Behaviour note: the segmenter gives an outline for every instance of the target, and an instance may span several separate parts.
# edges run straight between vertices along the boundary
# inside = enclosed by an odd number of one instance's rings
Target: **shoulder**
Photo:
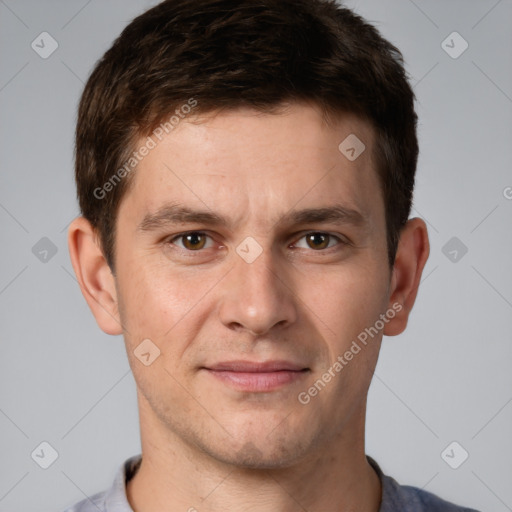
[[[108,491],[103,491],[97,493],[89,498],[86,498],[63,511],[64,512],[103,512],[106,510],[105,505],[105,499]]]
[[[128,458],[118,469],[113,483],[109,489],[95,494],[78,502],[62,512],[133,512],[128,501],[126,494],[126,482],[135,474],[139,467],[141,462],[141,454]]]
[[[388,482],[388,487],[392,490],[392,494],[389,496],[387,508],[383,508],[381,512],[385,512],[399,509],[404,512],[479,512],[474,509],[463,507],[447,501],[431,493],[415,487],[405,485],[405,486],[400,485],[390,477],[384,477]],[[384,499],[382,505],[384,507]]]
[[[405,485],[401,485],[391,477],[384,474],[378,465],[372,458],[367,456],[368,460],[379,476],[382,484],[382,500],[379,512],[394,512],[398,510],[402,512],[479,512],[474,509],[463,507],[447,501],[434,494],[416,487]]]

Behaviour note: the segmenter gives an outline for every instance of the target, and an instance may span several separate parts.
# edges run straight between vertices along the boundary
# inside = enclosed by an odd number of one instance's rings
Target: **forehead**
[[[281,114],[264,114],[251,109],[240,109],[201,117],[191,116],[182,120],[176,128],[158,139],[153,136],[155,146],[138,164],[132,184],[123,201],[130,205],[130,212],[140,217],[152,212],[171,202],[231,216],[234,222],[251,216],[263,225],[296,206],[302,208],[312,208],[337,203],[369,215],[382,213],[383,206],[372,154],[374,143],[374,132],[369,124],[352,114],[346,114],[327,124],[319,110],[313,107],[295,104]]]

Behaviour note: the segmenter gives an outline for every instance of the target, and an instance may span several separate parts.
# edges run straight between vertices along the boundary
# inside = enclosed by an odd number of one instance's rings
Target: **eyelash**
[[[310,248],[313,252],[326,252],[335,247],[339,245],[349,245],[349,243],[338,236],[327,232],[319,231],[310,231],[303,234],[298,240],[301,240],[307,236],[313,234],[318,234],[325,235],[329,237],[329,243],[333,239],[337,240],[338,243],[333,246],[322,249],[315,250]],[[212,240],[212,237],[206,233],[202,231],[188,231],[172,237],[172,238],[166,240],[166,244],[174,244],[174,241],[185,237],[188,235],[192,235],[194,234],[208,237]],[[202,252],[207,249],[190,250],[182,247],[176,247],[181,251],[189,253],[198,253]]]

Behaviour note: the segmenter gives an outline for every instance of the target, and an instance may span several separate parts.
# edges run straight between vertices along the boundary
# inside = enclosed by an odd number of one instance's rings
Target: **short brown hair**
[[[386,210],[387,241],[389,265],[393,267],[401,229],[410,215],[418,153],[413,89],[409,85],[400,51],[362,18],[333,0],[166,0],[134,19],[124,30],[97,64],[88,80],[79,104],[75,146],[75,175],[81,213],[91,222],[99,237],[103,253],[110,267],[114,272],[116,219],[120,201],[130,184],[133,173],[113,183],[111,179],[124,177],[128,172],[119,172],[143,136],[147,136],[179,107],[194,99],[194,113],[202,114],[218,110],[251,107],[264,112],[273,112],[282,104],[295,101],[313,102],[328,116],[351,112],[370,122],[376,133],[374,155]]]

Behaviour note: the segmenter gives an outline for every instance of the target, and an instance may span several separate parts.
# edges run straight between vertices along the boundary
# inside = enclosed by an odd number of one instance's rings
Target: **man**
[[[329,0],[167,0],[132,21],[99,62],[88,81],[79,106],[76,137],[76,179],[82,215],[69,228],[70,257],[82,291],[101,329],[112,335],[123,334],[138,392],[142,453],[124,462],[111,489],[84,500],[67,511],[150,512],[250,510],[255,511],[467,511],[419,489],[402,486],[382,473],[376,461],[366,455],[364,438],[366,399],[383,335],[393,336],[404,332],[429,252],[427,229],[421,218],[409,219],[418,150],[414,96],[406,77],[400,52],[359,16]]]

